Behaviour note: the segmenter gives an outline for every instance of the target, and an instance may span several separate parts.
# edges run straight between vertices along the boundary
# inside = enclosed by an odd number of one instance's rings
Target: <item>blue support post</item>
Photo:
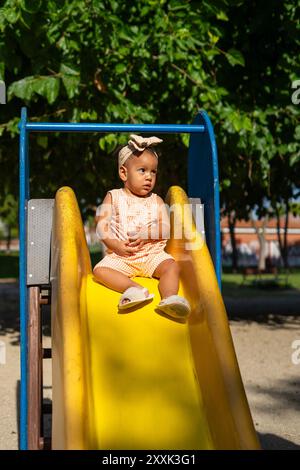
[[[27,450],[27,367],[28,369],[27,360],[28,355],[27,352],[28,345],[27,336],[28,310],[27,275],[26,243],[27,235],[27,202],[29,198],[29,168],[28,145],[28,133],[26,129],[27,116],[27,112],[26,108],[22,108],[20,126],[19,171],[19,235],[20,249],[19,272],[20,296],[20,323],[21,345],[21,375],[20,398],[20,450]]]
[[[191,134],[189,149],[188,172],[188,191],[189,197],[200,198],[203,205],[204,203],[204,216],[206,240],[214,265],[220,289],[221,289],[221,245],[220,222],[219,183],[217,149],[214,134],[213,127],[209,118],[205,111],[200,111],[197,115],[194,121],[194,125],[202,125],[206,128],[204,133]]]

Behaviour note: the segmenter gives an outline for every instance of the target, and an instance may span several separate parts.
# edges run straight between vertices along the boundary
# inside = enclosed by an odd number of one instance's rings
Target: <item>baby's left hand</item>
[[[145,240],[137,237],[139,237],[137,234],[136,236],[130,237],[128,238],[129,242],[128,246],[132,247],[143,248],[141,247],[145,244]]]

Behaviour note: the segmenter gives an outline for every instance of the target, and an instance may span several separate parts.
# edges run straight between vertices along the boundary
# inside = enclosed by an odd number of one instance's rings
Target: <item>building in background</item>
[[[256,232],[252,225],[251,221],[240,220],[236,222],[235,232],[235,236],[238,255],[238,262],[239,266],[257,266],[258,264],[260,246]],[[300,266],[300,217],[295,217],[290,213],[289,220],[289,226],[287,234],[288,250],[288,261],[290,267]],[[277,234],[277,223],[276,219],[270,219],[266,225],[265,234],[266,242],[265,257],[269,259],[270,263],[275,266],[282,265]],[[222,261],[224,266],[231,266],[232,262],[231,256],[232,250],[229,229],[227,220],[224,216],[221,221],[222,245]],[[284,235],[284,216],[280,221],[280,231],[282,240]],[[256,224],[259,228],[263,225],[261,221],[257,221]]]

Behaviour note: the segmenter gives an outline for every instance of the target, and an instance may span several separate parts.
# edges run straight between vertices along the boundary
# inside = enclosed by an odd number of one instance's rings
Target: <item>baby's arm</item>
[[[110,193],[107,193],[102,203],[100,210],[99,216],[97,216],[97,221],[96,232],[98,236],[106,246],[110,250],[120,256],[128,256],[136,252],[138,248],[129,246],[129,241],[121,241],[116,238],[111,232],[110,227],[111,218],[112,214],[112,198]]]
[[[169,239],[170,237],[170,217],[163,199],[158,196],[157,197],[159,205],[159,239]]]

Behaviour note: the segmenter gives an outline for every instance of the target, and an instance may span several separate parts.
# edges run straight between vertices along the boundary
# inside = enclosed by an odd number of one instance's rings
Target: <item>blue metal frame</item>
[[[101,132],[105,133],[110,132],[139,132],[150,133],[154,132],[161,133],[197,133],[206,131],[204,125],[179,125],[147,124],[124,124],[80,123],[44,123],[40,122],[38,123],[29,123],[25,126],[28,131],[43,132],[55,131],[68,132]]]
[[[83,123],[27,123],[27,108],[22,108],[20,125],[19,180],[20,194],[19,198],[20,256],[19,274],[20,278],[20,320],[21,342],[21,376],[20,417],[20,450],[27,450],[27,381],[28,341],[27,332],[28,316],[27,263],[26,255],[27,243],[27,203],[29,199],[29,165],[28,138],[29,132],[52,132],[56,131],[65,132],[129,132],[158,133],[191,133],[189,153],[188,178],[189,183],[188,190],[190,197],[200,197],[205,206],[205,219],[207,243],[213,260],[219,284],[221,288],[221,260],[220,237],[219,200],[219,187],[217,153],[213,128],[207,115],[203,110],[198,114],[192,125],[134,124],[105,124]]]
[[[206,112],[202,110],[199,112],[194,120],[194,125],[203,125],[206,131],[204,133],[192,134],[190,139],[188,169],[188,191],[189,197],[198,197],[204,205],[204,215],[206,240],[214,265],[219,286],[221,290],[221,251],[220,218],[219,185],[217,148],[212,124]]]
[[[21,355],[21,375],[20,398],[20,450],[27,450],[27,367],[28,353],[27,349],[28,345],[27,336],[28,310],[27,275],[27,259],[26,255],[27,237],[27,202],[29,198],[29,168],[28,145],[28,133],[26,129],[27,115],[27,109],[22,107],[20,127],[19,169],[19,230],[20,248],[19,271],[20,295],[20,313]]]

